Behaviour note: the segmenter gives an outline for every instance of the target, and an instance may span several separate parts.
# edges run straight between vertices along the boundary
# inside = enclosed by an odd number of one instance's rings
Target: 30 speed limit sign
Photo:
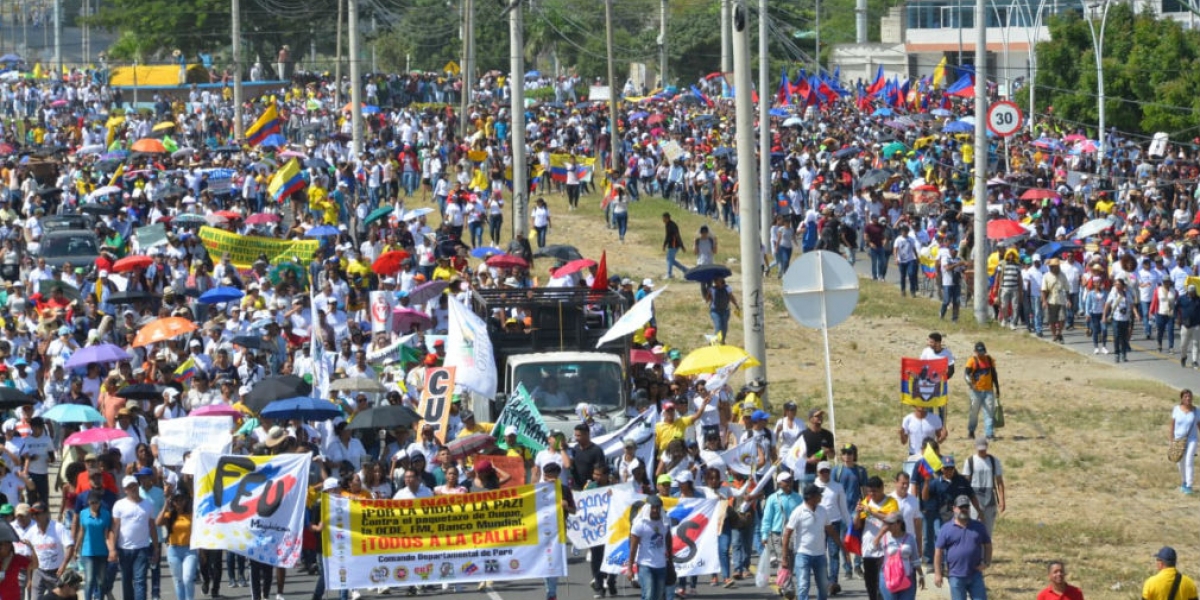
[[[990,106],[987,116],[987,125],[990,131],[1000,137],[1007,137],[1017,132],[1021,127],[1023,118],[1019,107],[1011,101],[999,101]]]

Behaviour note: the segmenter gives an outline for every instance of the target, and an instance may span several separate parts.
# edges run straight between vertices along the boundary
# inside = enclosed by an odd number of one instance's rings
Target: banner
[[[310,454],[287,454],[275,456],[237,456],[200,452],[195,477],[195,489],[191,548],[226,550],[275,567],[292,568],[297,562],[301,554],[309,471],[312,458]]]
[[[503,456],[498,455],[486,457],[494,467],[508,474],[511,478],[500,487],[503,489],[522,486],[526,484],[529,473],[526,471],[524,459],[518,456]]]
[[[948,381],[946,375],[948,360],[944,357],[939,359],[924,360],[913,358],[901,358],[901,383],[900,390],[902,403],[929,408],[939,407],[946,404],[948,397]]]
[[[136,228],[135,233],[138,243],[139,250],[143,253],[150,248],[167,244],[167,232],[163,223],[158,223],[147,226]]]
[[[237,175],[237,171],[233,169],[223,168],[208,168],[196,170],[198,174],[203,177],[206,176],[207,186],[205,189],[214,195],[220,195],[229,194],[234,192],[234,179]]]
[[[445,437],[448,431],[451,403],[455,380],[455,368],[451,367],[427,368],[424,388],[419,406],[418,412],[422,417],[421,427],[427,424],[433,425],[435,436],[440,443],[446,443]]]
[[[497,390],[498,378],[492,343],[488,336],[486,323],[477,315],[452,298],[448,303],[448,334],[446,342],[446,352],[445,365],[457,368],[457,383],[460,387],[487,398],[494,398]]]
[[[672,528],[673,543],[671,553],[678,577],[719,573],[717,540],[721,523],[717,517],[719,500],[706,498],[678,498],[668,497],[663,499],[663,515]],[[629,541],[632,518],[641,510],[647,495],[634,493],[628,486],[612,487],[606,526],[608,531],[601,570],[606,573],[620,574],[629,555]]]
[[[565,576],[566,566],[560,484],[556,483],[458,495],[448,495],[412,500],[369,500],[326,495],[322,504],[324,574],[327,588],[334,590],[427,585],[443,582],[495,581]]]
[[[567,171],[567,165],[569,161],[569,155],[565,154],[550,154],[550,171],[552,180],[560,182],[566,182],[568,174]],[[580,183],[592,181],[595,165],[595,158],[578,156],[575,159],[577,179]]]
[[[577,510],[575,514],[566,516],[566,536],[574,548],[588,548],[605,544],[607,528],[607,517],[613,492],[615,488],[610,486],[575,492],[573,494]]]
[[[390,345],[377,349],[368,347],[367,356],[367,361],[372,364],[383,363],[390,361],[415,363],[420,361],[423,355],[418,348],[410,345],[416,338],[416,334],[408,334]]]
[[[636,444],[635,455],[645,466],[648,475],[654,473],[656,451],[655,442],[655,427],[658,421],[658,410],[656,406],[651,406],[617,430],[595,438],[591,441],[603,449],[614,477],[619,473],[618,462],[624,451],[623,443],[626,438],[634,440]],[[572,441],[571,446],[577,445]]]
[[[672,140],[660,143],[660,149],[665,157],[672,162],[680,162],[684,157],[685,152],[678,142]]]
[[[269,262],[275,263],[278,258],[294,259],[298,264],[305,265],[310,264],[319,248],[319,240],[286,240],[257,236],[246,236],[232,233],[212,227],[204,226],[199,231],[198,235],[214,263],[220,263],[224,253],[229,252],[232,264],[240,270],[248,270],[261,255],[266,255]]]
[[[535,453],[542,451],[548,446],[548,442],[551,432],[529,394],[520,382],[501,412],[495,424],[491,435],[496,438],[498,447],[507,450],[504,433],[505,429],[509,426],[514,426],[517,430],[518,443],[523,447],[531,449]]]
[[[369,315],[372,334],[391,332],[392,317],[391,292],[383,291],[371,291],[369,294]]]
[[[183,465],[183,456],[185,452],[206,451],[220,453],[229,451],[232,438],[233,421],[231,417],[187,417],[176,419],[158,420],[158,431],[157,444],[160,462],[168,466]]]

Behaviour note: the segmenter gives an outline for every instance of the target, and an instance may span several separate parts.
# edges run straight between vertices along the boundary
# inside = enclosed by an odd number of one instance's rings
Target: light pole
[[[1108,0],[1101,0],[1089,4],[1084,14],[1089,27],[1092,41],[1096,66],[1098,85],[1098,108],[1099,130],[1097,157],[1098,162],[1103,162],[1106,148],[1105,90],[1103,66],[1102,60],[1103,56],[1104,36],[1109,9],[1113,4]],[[1097,35],[1095,23],[1097,8],[1100,13],[1099,34]]]
[[[1040,0],[1036,8],[1036,13],[1031,15],[1029,6],[1025,6],[1026,14],[1026,32],[1028,63],[1028,79],[1027,84],[1029,92],[1028,125],[1029,134],[1033,134],[1036,126],[1036,87],[1037,59],[1036,48],[1038,32],[1041,26],[1046,6],[1046,0]]]

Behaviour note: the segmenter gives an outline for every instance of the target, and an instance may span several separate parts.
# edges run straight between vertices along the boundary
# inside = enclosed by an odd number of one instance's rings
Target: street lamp
[[[1109,9],[1112,5],[1111,0],[1099,0],[1101,1],[1089,3],[1084,14],[1089,27],[1094,51],[1098,83],[1098,105],[1099,133],[1097,155],[1098,162],[1103,160],[1106,148],[1105,115],[1105,89],[1102,59],[1104,40],[1104,35]],[[1095,24],[1096,12],[1100,12],[1099,35],[1097,33]]]

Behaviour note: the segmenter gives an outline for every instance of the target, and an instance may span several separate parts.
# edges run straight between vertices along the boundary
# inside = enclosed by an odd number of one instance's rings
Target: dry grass
[[[905,456],[895,431],[907,411],[898,402],[898,364],[900,357],[918,355],[930,330],[943,331],[950,349],[964,359],[976,340],[984,340],[999,365],[1007,422],[992,452],[1005,463],[1009,508],[997,524],[996,563],[987,580],[995,598],[1029,598],[1045,585],[1045,562],[1059,557],[1068,561],[1071,579],[1090,599],[1123,599],[1139,597],[1141,581],[1153,572],[1152,552],[1164,544],[1178,549],[1184,572],[1200,572],[1200,546],[1193,529],[1198,500],[1178,494],[1178,472],[1165,458],[1167,421],[1177,394],[1168,387],[1021,334],[975,324],[967,310],[960,324],[939,321],[935,304],[925,300],[900,298],[894,286],[862,281],[860,304],[850,320],[830,332],[839,441],[852,441],[861,448],[863,464],[873,471],[879,462],[897,468]],[[689,243],[702,221],[661,200],[644,200],[633,205],[626,244],[618,244],[616,232],[605,229],[596,197],[585,199],[579,211],[568,214],[563,196],[546,196],[556,216],[550,243],[572,243],[590,257],[607,248],[609,273],[660,281],[664,274],[661,212],[672,211]],[[768,373],[774,403],[794,398],[802,408],[826,404],[821,336],[794,323],[781,306],[778,279],[767,280]],[[657,306],[661,338],[685,351],[701,345],[711,327],[695,284],[675,280]],[[967,399],[961,385],[952,384],[947,451],[963,456],[972,451],[965,429]],[[738,288],[738,234],[710,223],[721,243],[718,259],[735,269],[734,286]],[[741,323],[735,319],[728,337],[736,344],[741,338]],[[690,253],[680,260],[691,265]]]

